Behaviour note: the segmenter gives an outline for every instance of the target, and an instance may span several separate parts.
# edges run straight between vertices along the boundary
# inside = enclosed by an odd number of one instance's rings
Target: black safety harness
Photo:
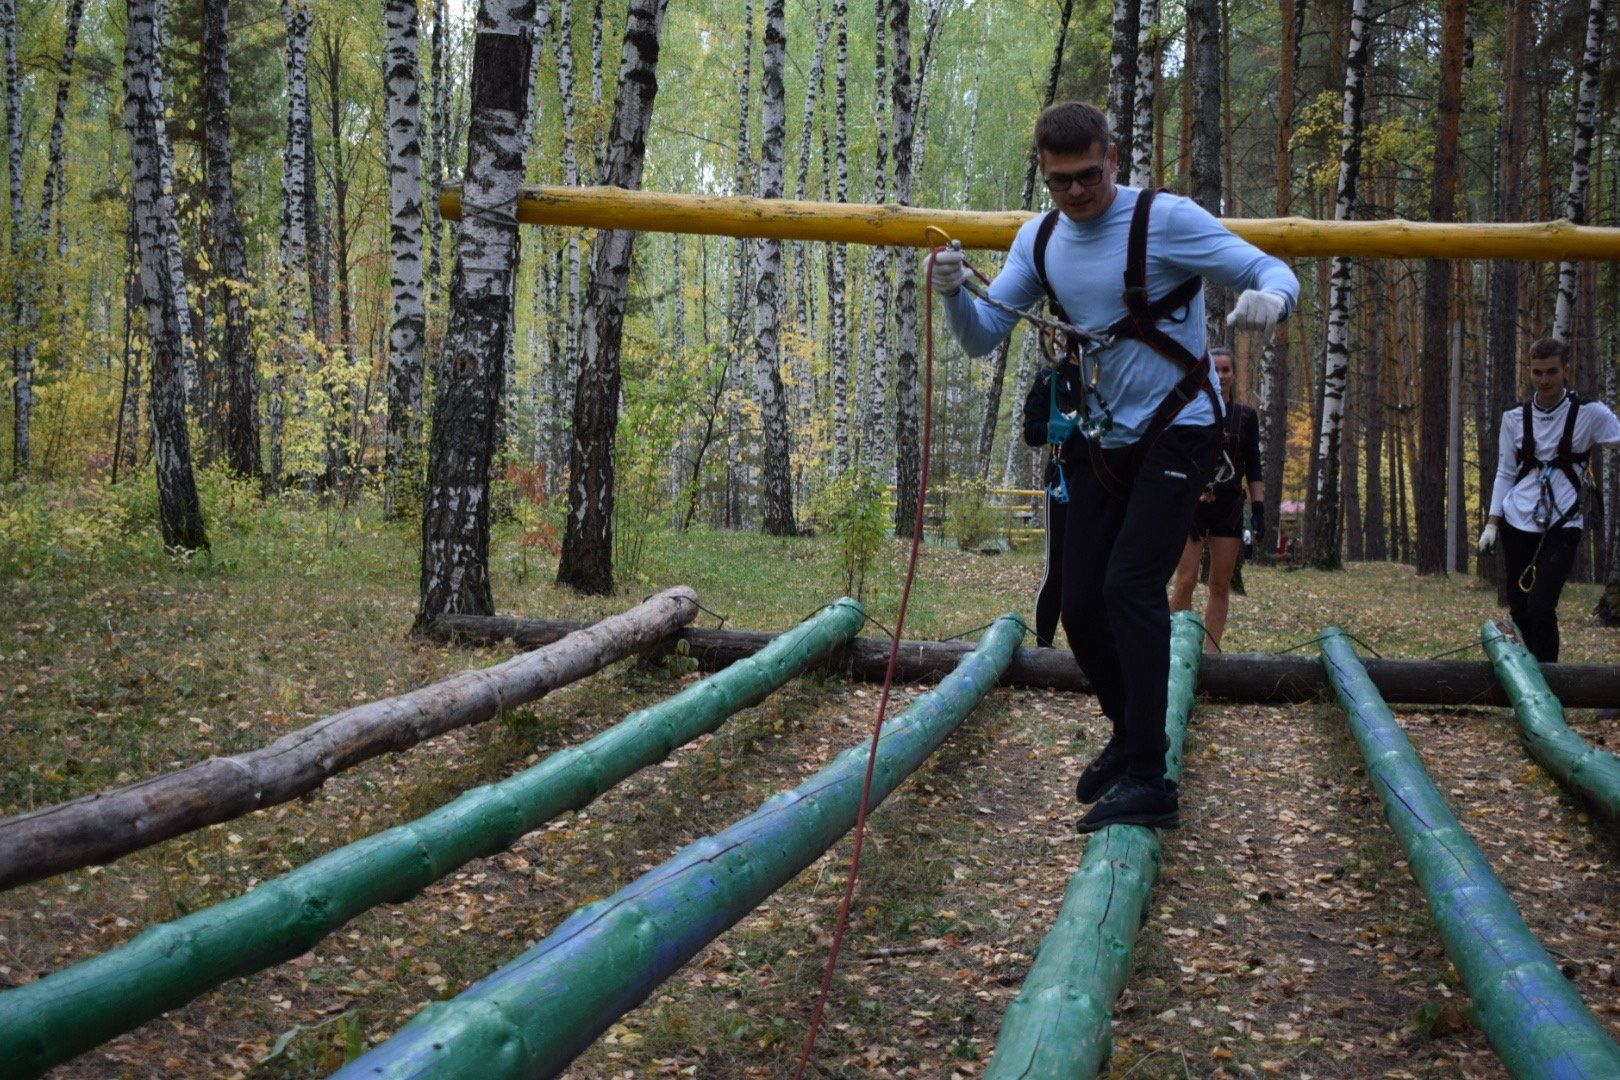
[[[1136,338],[1182,368],[1184,374],[1157,407],[1139,439],[1126,447],[1104,448],[1096,435],[1085,439],[1092,470],[1105,490],[1116,498],[1127,498],[1143,458],[1183,409],[1201,392],[1208,396],[1218,423],[1224,412],[1209,376],[1209,356],[1194,354],[1160,327],[1161,321],[1181,322],[1201,295],[1202,279],[1196,275],[1183,281],[1157,300],[1150,299],[1146,285],[1148,225],[1156,191],[1142,190],[1136,200],[1128,235],[1123,294],[1128,314],[1103,333],[1111,339]],[[1054,209],[1042,219],[1034,240],[1033,263],[1054,315],[1065,323],[1071,323],[1048,278],[1045,257],[1060,211]],[[1065,346],[1070,356],[1078,358],[1083,343],[1077,334],[1069,333]]]
[[[1543,460],[1539,456],[1534,436],[1532,400],[1527,400],[1521,405],[1522,433],[1518,451],[1518,467],[1514,482],[1515,486],[1533,471],[1540,469],[1541,492],[1537,507],[1537,522],[1546,533],[1559,528],[1579,512],[1582,500],[1583,480],[1582,475],[1590,458],[1590,449],[1576,454],[1573,449],[1573,439],[1581,400],[1574,391],[1568,391],[1569,407],[1562,433],[1551,458]],[[1553,498],[1550,482],[1554,470],[1563,473],[1572,485],[1574,497],[1569,506],[1560,513]]]

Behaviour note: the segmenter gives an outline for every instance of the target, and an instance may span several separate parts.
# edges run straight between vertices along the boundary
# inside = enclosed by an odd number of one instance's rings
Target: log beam
[[[518,221],[525,224],[901,246],[930,247],[940,241],[927,230],[938,227],[973,250],[1007,250],[1019,227],[1034,214],[1027,211],[955,211],[882,204],[835,204],[742,196],[685,195],[614,188],[524,186],[519,197]],[[1520,259],[1544,261],[1620,259],[1620,229],[1576,225],[1567,220],[1524,223],[1432,223],[1401,220],[1331,221],[1289,217],[1266,219],[1223,219],[1226,228],[1273,255],[1301,257],[1337,255],[1379,258]],[[448,187],[440,199],[443,217],[457,221],[461,213],[461,192]]]
[[[1204,657],[1198,687],[1199,695],[1212,700],[1255,703],[1288,703],[1326,698],[1333,692],[1319,664],[1307,656],[1258,653],[1215,653]],[[1388,703],[1402,706],[1511,705],[1488,661],[1367,659],[1364,666]],[[440,618],[428,632],[433,637],[470,644],[491,644],[508,639],[527,649],[555,640],[583,624],[565,620],[456,616]],[[1541,673],[1560,700],[1570,708],[1620,708],[1620,664],[1543,664]],[[1066,649],[1020,648],[1002,680],[1003,685],[1091,692],[1091,686]],[[706,671],[717,670],[759,649],[776,635],[770,632],[686,627],[675,636]],[[942,678],[974,647],[967,642],[903,641],[896,678],[904,682],[931,682]],[[859,637],[835,662],[834,669],[857,680],[881,681],[887,661],[889,640]]]
[[[426,687],[335,714],[251,752],[213,759],[124,787],[0,820],[0,890],[84,866],[103,864],[157,842],[290,800],[322,785],[331,776],[382,753],[400,751],[450,730],[482,722],[591,674],[621,658],[658,645],[698,613],[696,594],[680,585],[651,597],[637,607],[594,624],[575,623],[569,633],[547,638],[548,647],[482,670],[466,671]]]

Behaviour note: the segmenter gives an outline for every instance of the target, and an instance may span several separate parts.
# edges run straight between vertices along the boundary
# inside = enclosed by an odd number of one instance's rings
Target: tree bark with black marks
[[[231,137],[231,95],[229,61],[229,0],[215,0],[204,5],[205,118],[204,146],[212,233],[215,247],[223,325],[221,365],[224,370],[224,424],[227,459],[232,469],[246,477],[258,478],[261,472],[257,382],[257,365],[248,300],[251,286],[245,237],[236,209],[233,184],[234,170]]]
[[[1159,0],[1140,0],[1138,7],[1138,37],[1131,140],[1130,185],[1140,188],[1153,187],[1155,99],[1157,76],[1157,54],[1160,46],[1159,39],[1160,7]]]
[[[910,533],[919,502],[923,451],[919,433],[921,390],[919,383],[918,275],[910,265],[900,275],[896,292],[896,345],[895,531],[903,535]],[[910,27],[910,0],[889,0],[888,14],[893,56],[892,99],[893,106],[892,145],[896,204],[910,205],[914,181],[913,156],[917,101],[912,70]]]
[[[1591,154],[1595,127],[1599,78],[1601,69],[1607,0],[1589,0],[1586,31],[1580,71],[1573,142],[1570,180],[1564,204],[1564,216],[1576,224],[1584,224],[1587,219],[1588,192],[1591,176]],[[1579,281],[1579,264],[1572,260],[1560,262],[1553,334],[1567,342],[1571,342],[1574,329],[1576,298]]]
[[[206,550],[209,546],[194,477],[185,406],[184,372],[189,354],[189,314],[183,276],[177,284],[170,256],[170,235],[175,231],[169,143],[166,129],[163,70],[159,54],[158,0],[129,0],[125,48],[125,127],[131,142],[132,192],[141,274],[140,285],[148,321],[152,377],[150,403],[161,530],[166,549],[187,551]]]
[[[1348,257],[1336,256],[1332,260],[1326,355],[1320,389],[1322,403],[1317,433],[1317,471],[1314,506],[1307,520],[1306,548],[1313,566],[1330,570],[1342,568],[1341,535],[1340,444],[1349,366],[1350,307],[1352,299],[1352,263]],[[1340,166],[1335,205],[1335,220],[1349,220],[1354,216],[1361,159],[1365,78],[1369,45],[1368,0],[1354,0],[1342,108]]]
[[[780,372],[781,239],[767,238],[757,242],[754,318],[755,354],[755,388],[760,407],[763,440],[761,461],[763,528],[768,535],[786,536],[795,534],[791,464],[792,442],[788,427],[786,399]],[[766,0],[762,93],[762,128],[759,197],[778,200],[784,193],[785,99],[783,79],[786,51],[784,0]]]
[[[846,287],[848,268],[848,246],[843,244],[827,245],[827,272],[833,382],[832,394],[834,415],[833,434],[834,469],[837,476],[847,471],[851,462],[849,423],[851,409],[850,376],[850,352],[848,338]],[[849,199],[847,100],[848,68],[848,0],[833,0],[832,15],[836,52],[834,89],[835,125],[834,130],[835,196],[838,203],[845,204]]]
[[[17,0],[0,0],[0,49],[5,67],[7,147],[10,218],[9,255],[13,266],[22,266],[26,242],[22,193],[23,165],[22,103],[17,60]],[[24,341],[14,341],[12,347],[14,424],[13,433],[13,474],[19,477],[28,471],[31,461],[33,386],[32,356]],[[21,327],[29,325],[25,298],[20,289],[12,304],[13,325]]]
[[[582,339],[582,363],[576,394],[569,462],[569,509],[557,581],[582,592],[607,594],[613,590],[613,525],[616,429],[620,390],[620,354],[630,266],[636,233],[627,229],[604,232],[597,242]],[[631,190],[640,188],[645,155],[645,144],[658,88],[657,68],[667,0],[631,0],[628,10],[615,107],[605,165],[606,183]]]
[[[477,17],[472,76],[472,100],[461,226],[458,230],[451,293],[451,313],[435,401],[423,511],[420,603],[414,628],[419,631],[439,615],[493,613],[488,560],[491,461],[494,453],[518,248],[517,197],[529,148],[532,57],[550,10],[544,0],[537,17],[536,0],[481,0]]]
[[[1186,11],[1193,77],[1191,81],[1194,105],[1191,129],[1190,196],[1212,215],[1221,216],[1223,212],[1223,163],[1221,35],[1222,19],[1220,0],[1188,0]],[[1224,320],[1226,301],[1223,289],[1207,280],[1203,290],[1210,342],[1223,341],[1227,335]]]
[[[422,411],[426,321],[423,290],[423,248],[422,159],[418,65],[419,47],[416,0],[384,0],[384,17],[387,39],[384,76],[387,160],[389,177],[392,318],[390,323],[384,485],[384,514],[395,517],[403,487],[415,483],[417,451],[411,437],[420,427],[412,421]]]
[[[1118,183],[1129,183],[1134,143],[1133,131],[1139,27],[1140,0],[1112,0],[1112,32],[1109,69],[1108,122],[1118,148]],[[1073,3],[1065,3],[1060,42],[1066,31]]]
[[[884,246],[874,246],[869,253],[868,268],[872,305],[865,329],[870,340],[870,355],[866,357],[866,391],[862,405],[863,415],[856,441],[856,461],[879,476],[891,460],[888,441],[877,435],[884,430],[887,407],[889,354],[890,266],[893,250]],[[876,131],[880,133],[874,142],[872,203],[881,204],[887,200],[889,171],[889,141],[880,134],[891,129],[888,62],[887,0],[875,0],[873,105]]]
[[[1447,564],[1446,531],[1449,467],[1448,423],[1450,398],[1449,385],[1452,321],[1452,266],[1449,260],[1425,260],[1424,329],[1420,366],[1421,378],[1419,441],[1420,462],[1415,490],[1417,523],[1416,571],[1420,574],[1444,574]],[[1435,146],[1430,204],[1430,221],[1450,222],[1454,216],[1458,177],[1458,140],[1461,110],[1466,0],[1446,0],[1442,19],[1438,107],[1439,126]]]

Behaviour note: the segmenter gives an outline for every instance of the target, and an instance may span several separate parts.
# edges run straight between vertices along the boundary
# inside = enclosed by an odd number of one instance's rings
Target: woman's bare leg
[[[1241,548],[1240,539],[1230,537],[1210,537],[1208,541],[1210,550],[1209,597],[1206,605],[1205,624],[1210,637],[1217,646],[1223,635],[1229,612],[1230,584]]]
[[[1192,597],[1197,583],[1203,548],[1203,540],[1188,539],[1173,578],[1170,608],[1174,611],[1190,610],[1192,606]]]

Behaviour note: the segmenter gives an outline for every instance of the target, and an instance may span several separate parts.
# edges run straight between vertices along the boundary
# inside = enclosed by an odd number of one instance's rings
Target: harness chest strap
[[[1182,368],[1184,375],[1159,404],[1142,437],[1144,443],[1156,438],[1200,391],[1208,396],[1218,421],[1224,413],[1209,377],[1208,355],[1196,356],[1157,325],[1191,306],[1201,294],[1202,282],[1197,275],[1184,280],[1156,301],[1149,298],[1146,281],[1148,232],[1155,191],[1142,190],[1134,206],[1128,236],[1123,292],[1128,314],[1107,330],[1108,335],[1139,340]],[[1036,233],[1033,250],[1034,267],[1055,315],[1064,322],[1072,322],[1053,289],[1046,268],[1046,253],[1061,211],[1053,210],[1043,217]],[[1071,337],[1070,348],[1077,348],[1079,343]]]
[[[1570,506],[1548,525],[1548,531],[1560,527],[1578,512],[1583,488],[1580,470],[1590,460],[1590,449],[1576,454],[1573,449],[1573,438],[1581,401],[1577,394],[1570,390],[1568,394],[1569,407],[1563,429],[1551,459],[1545,460],[1540,459],[1534,436],[1533,419],[1533,401],[1527,400],[1521,406],[1522,432],[1518,453],[1518,469],[1514,484],[1519,483],[1536,468],[1554,468],[1564,473],[1574,489],[1574,498]]]

